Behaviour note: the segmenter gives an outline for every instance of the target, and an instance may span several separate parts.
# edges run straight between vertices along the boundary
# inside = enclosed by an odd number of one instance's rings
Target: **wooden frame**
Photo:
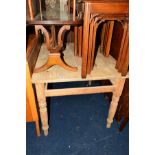
[[[33,73],[32,78],[32,82],[35,84],[37,97],[39,105],[42,127],[45,136],[47,136],[49,127],[48,122],[48,113],[47,108],[46,97],[53,96],[60,96],[73,95],[86,94],[99,93],[112,92],[113,94],[112,99],[109,110],[107,121],[107,128],[110,128],[116,111],[119,99],[123,89],[125,80],[129,76],[123,76],[115,69],[114,64],[117,64],[110,58],[112,57],[107,58],[103,58],[99,56],[99,64],[96,65],[96,72],[93,67],[94,57],[95,39],[93,38],[96,34],[96,30],[100,23],[104,22],[106,20],[119,20],[125,22],[124,27],[129,26],[125,24],[128,22],[128,2],[124,0],[120,1],[108,1],[106,2],[95,0],[96,1],[89,0],[85,1],[84,25],[83,32],[84,40],[79,42],[83,42],[82,52],[74,52],[78,55],[82,55],[82,57],[82,67],[80,71],[81,64],[77,63],[78,67],[77,72],[71,72],[71,74],[69,70],[62,71],[60,67],[58,70],[53,67],[49,68],[52,65],[53,59],[48,61],[47,62],[41,71],[42,72]],[[56,90],[55,89],[51,90],[47,89],[47,83],[58,82],[80,81],[91,80],[103,80],[107,80],[107,79],[111,81],[112,85],[108,86],[91,87],[81,88],[68,88]],[[31,24],[37,24],[39,27],[36,26],[36,34],[38,34],[38,29],[44,31],[46,38],[46,46],[50,55],[54,56],[56,54],[60,54],[58,49],[48,46],[50,41],[50,38],[48,34],[43,25],[60,24],[65,25],[71,24],[68,22],[71,22],[77,26],[76,23],[81,21],[71,21],[67,22],[61,21],[27,21]],[[123,67],[124,61],[128,56],[127,51],[128,43],[125,39],[122,44],[123,44],[121,49],[123,49],[119,57],[118,66],[118,70],[122,72],[122,70],[127,71]],[[42,62],[46,59],[39,59],[42,57],[41,54],[46,54],[46,50],[39,54],[37,62]],[[81,33],[82,27],[78,30],[76,27],[75,30]],[[71,61],[72,54],[71,56],[70,54],[67,60]],[[39,63],[36,63],[35,70],[37,69]],[[124,36],[127,36],[127,31],[124,31]],[[71,62],[70,65],[72,65],[76,62],[72,60],[73,64]],[[57,44],[61,46],[61,41]],[[77,56],[76,59],[81,59]],[[106,70],[103,70],[105,66]],[[53,68],[54,72],[51,72]],[[65,76],[68,77],[70,78],[65,78]],[[79,47],[77,45],[76,49]],[[90,74],[87,76],[88,72]],[[57,56],[60,58],[60,55]],[[127,39],[127,37],[124,38]],[[101,60],[104,59],[104,61]]]
[[[73,0],[73,19],[71,20],[67,20],[67,19],[62,21],[58,19],[50,20],[49,21],[40,19],[38,20],[33,20],[34,18],[32,4],[32,0],[28,0],[29,12],[30,16],[30,20],[28,20],[28,24],[32,24],[35,25],[35,31],[37,36],[39,31],[41,30],[43,34],[44,32],[46,45],[50,53],[48,59],[46,63],[38,68],[35,69],[34,72],[41,72],[55,65],[58,65],[68,70],[73,71],[77,71],[77,68],[75,67],[70,66],[63,61],[62,58],[61,51],[63,44],[63,33],[71,28],[69,27],[74,25],[74,47],[74,52],[76,56],[78,52],[79,54],[77,55],[81,55],[81,46],[79,45],[78,47],[77,37],[79,37],[79,43],[82,44],[82,28],[80,24],[82,24],[82,20],[76,18],[76,14],[75,10],[76,6],[76,2],[77,1]],[[54,46],[56,43],[55,39],[56,37],[53,37],[53,33],[50,34],[47,30],[45,26],[48,25],[53,26],[57,24],[58,25],[62,25],[58,33],[58,42],[56,46]],[[41,4],[40,0],[39,0],[40,4],[40,8],[41,8]],[[79,48],[79,52],[77,51]],[[80,25],[80,27],[77,26]],[[54,35],[55,36],[55,32]]]
[[[37,73],[33,73],[32,80],[36,87],[37,98],[38,100],[42,125],[43,132],[46,137],[48,134],[48,127],[49,129],[48,120],[48,112],[47,108],[46,97],[61,96],[73,95],[86,94],[103,93],[108,92],[112,92],[113,94],[112,100],[111,103],[107,120],[107,128],[110,128],[116,111],[119,99],[123,89],[125,80],[129,76],[123,77],[119,74],[115,68],[115,61],[112,57],[104,58],[106,60],[102,60],[103,55],[101,54],[97,57],[98,61],[98,63],[96,67],[95,72],[89,76],[85,79],[81,78],[79,68],[81,67],[81,63],[80,62],[81,58],[77,56],[75,60],[70,59],[73,55],[72,50],[73,46],[70,45],[67,49],[66,53],[65,58],[69,63],[69,64],[76,63],[78,68],[78,72],[74,72],[74,73],[63,69],[58,66],[51,68],[47,71]],[[74,88],[54,89],[48,89],[47,85],[49,84],[47,83],[65,82],[76,81],[86,81],[101,80],[105,80],[108,79],[111,81],[112,85],[105,86],[87,87]],[[43,57],[45,60],[47,56],[46,53],[46,48],[42,44],[42,48],[37,61],[36,66],[36,67],[44,62]],[[105,72],[103,67],[103,66],[105,66]],[[103,72],[99,72],[102,71],[103,69]],[[109,65],[104,65],[107,64]]]
[[[36,103],[34,92],[32,85],[32,74],[34,70],[38,56],[40,50],[41,44],[41,36],[39,33],[38,35],[34,34],[27,34],[28,40],[26,52],[26,121],[29,122],[35,122],[36,128],[36,130],[37,136],[41,136],[40,135],[39,118],[38,115]]]
[[[124,86],[125,81],[125,77],[124,79],[119,79],[114,82],[116,83],[113,83],[113,86],[100,86],[96,87],[80,88],[73,88],[57,89],[49,90],[45,89],[45,84],[43,83],[36,83],[36,90],[39,104],[40,110],[41,119],[42,123],[42,128],[44,132],[44,135],[47,136],[48,134],[48,127],[49,129],[48,120],[47,105],[46,101],[46,97],[60,96],[73,95],[86,94],[101,93],[112,92],[113,94],[112,99],[109,110],[107,121],[107,128],[110,128],[113,121],[114,115],[115,115],[118,103],[120,97]]]
[[[29,122],[35,122],[36,128],[37,137],[38,136],[40,136],[40,132],[39,121],[37,110],[36,105],[34,93],[32,86],[30,73],[27,61],[26,64],[26,121]]]
[[[92,67],[91,67],[94,60],[93,56],[94,50],[90,50],[89,46],[95,42],[94,37],[96,29],[96,27],[94,32],[94,28],[96,24],[94,22],[92,28],[90,27],[92,21],[98,16],[102,17],[102,19],[107,20],[116,20],[123,21],[124,25],[124,29],[126,29],[126,24],[128,28],[128,23],[128,17],[129,5],[127,0],[117,1],[108,1],[90,0],[86,0],[84,1],[85,5],[84,18],[83,37],[83,46],[82,51],[83,49],[82,62],[82,72],[81,74],[83,78],[86,78],[87,74],[90,74]],[[128,66],[128,50],[125,49],[128,49],[127,42],[128,44],[127,36],[123,42],[122,41],[122,46],[119,58],[116,67],[122,74],[122,75],[126,75],[128,70],[126,66]],[[127,31],[125,30],[124,33],[125,36]],[[124,65],[123,61],[127,63]],[[124,44],[127,44],[125,47],[124,48]],[[91,37],[91,33],[93,34]]]

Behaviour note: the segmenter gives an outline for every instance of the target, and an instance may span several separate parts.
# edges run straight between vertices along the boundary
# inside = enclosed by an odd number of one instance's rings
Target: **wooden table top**
[[[37,73],[33,73],[32,77],[32,81],[33,83],[40,82],[46,83],[47,82],[51,83],[62,82],[80,81],[97,80],[113,79],[122,78],[127,78],[128,76],[129,75],[122,77],[120,73],[115,69],[116,61],[112,56],[106,57],[102,55],[99,51],[96,58],[96,63],[90,75],[87,75],[87,78],[83,79],[82,77],[81,79],[81,64],[82,62],[81,57],[76,56],[75,57],[73,52],[74,46],[75,45],[70,43],[63,52],[64,54],[64,59],[66,63],[72,66],[78,67],[78,71],[75,72],[66,70],[61,67],[56,65],[52,67],[45,71]],[[40,51],[36,65],[36,68],[41,66],[45,63],[46,63],[48,56],[48,52],[45,45],[43,44]]]

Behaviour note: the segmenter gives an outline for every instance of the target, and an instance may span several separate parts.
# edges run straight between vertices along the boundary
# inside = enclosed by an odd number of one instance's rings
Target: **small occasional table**
[[[128,44],[129,46],[128,26],[129,3],[128,0],[83,0],[85,9],[84,11],[84,15],[83,36],[83,46],[82,53],[83,51],[82,58],[82,77],[84,78],[93,70],[94,58],[95,45],[96,37],[96,33],[98,26],[102,23],[106,21],[116,21],[114,20],[121,22],[122,25],[124,30],[122,39],[121,46],[119,53],[119,56],[116,65],[117,70],[123,74],[121,75],[126,75],[128,72],[128,67],[129,61],[128,59],[129,55]]]

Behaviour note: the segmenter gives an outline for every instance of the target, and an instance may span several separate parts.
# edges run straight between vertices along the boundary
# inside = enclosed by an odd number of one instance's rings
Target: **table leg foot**
[[[124,87],[125,79],[119,79],[121,80],[117,80],[115,84],[115,86],[116,86],[114,91],[113,92],[112,100],[110,105],[107,121],[107,128],[110,128],[113,121],[113,119],[117,109],[119,99],[122,93],[123,87]]]
[[[107,118],[107,123],[106,128],[110,128],[113,121],[112,121],[108,119]]]
[[[49,54],[48,60],[47,60],[46,64],[45,64],[42,66],[38,68],[36,68],[34,69],[34,73],[36,73],[41,72],[46,70],[54,65],[58,65],[62,67],[67,70],[72,71],[77,71],[78,69],[79,68],[70,66],[64,62],[61,58],[60,53],[52,53],[54,54]]]
[[[44,135],[47,136],[48,134],[48,130],[44,130]]]

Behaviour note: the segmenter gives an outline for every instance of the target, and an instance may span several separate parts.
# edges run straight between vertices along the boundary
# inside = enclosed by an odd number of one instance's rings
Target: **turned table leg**
[[[42,126],[43,132],[44,130],[44,135],[47,136],[48,134],[48,128],[49,128],[48,124],[48,120],[47,107],[45,92],[45,88],[44,83],[37,83],[35,84],[36,88],[37,97],[39,105],[40,114]]]
[[[122,93],[123,87],[124,87],[125,79],[119,79],[118,81],[117,79],[115,90],[114,88],[112,99],[109,110],[107,121],[107,126],[105,127],[110,128],[111,126],[112,121],[113,123],[113,119],[117,109],[119,99]]]

